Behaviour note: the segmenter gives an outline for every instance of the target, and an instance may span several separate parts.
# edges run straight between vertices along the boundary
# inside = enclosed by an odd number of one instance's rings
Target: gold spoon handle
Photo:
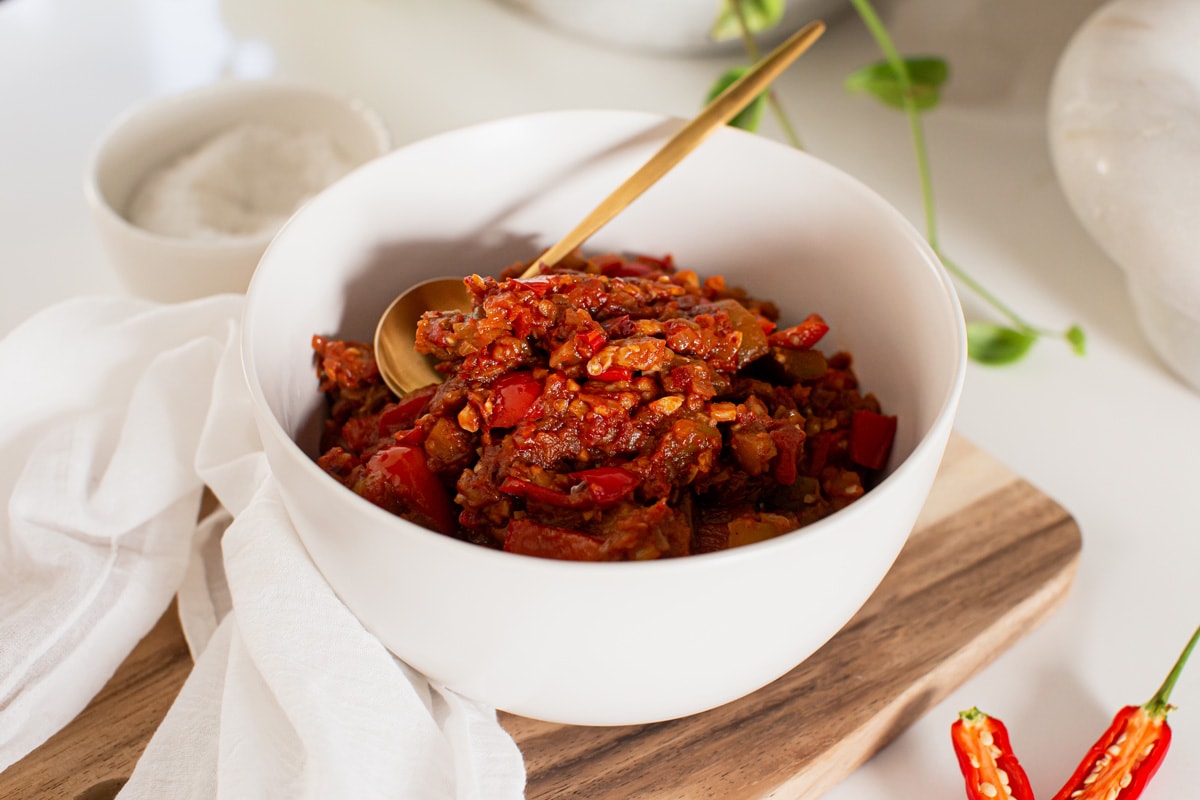
[[[527,278],[537,274],[543,267],[550,268],[579,246],[653,185],[718,128],[729,121],[763,91],[785,69],[823,34],[826,25],[815,20],[793,35],[714,99],[690,122],[681,129],[648,161],[607,197],[573,229],[538,258],[520,277]]]

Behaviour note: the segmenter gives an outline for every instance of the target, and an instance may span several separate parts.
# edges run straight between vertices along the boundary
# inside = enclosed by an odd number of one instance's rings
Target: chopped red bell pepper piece
[[[524,479],[508,476],[499,486],[500,491],[540,503],[557,507],[566,508],[575,507],[579,502],[566,492],[556,489],[542,486]]]
[[[571,473],[570,478],[586,483],[586,493],[595,504],[601,506],[612,505],[630,496],[640,483],[640,480],[630,472],[620,467],[600,467]]]
[[[639,479],[631,473],[619,467],[602,467],[570,473],[570,477],[578,482],[569,492],[542,486],[527,480],[511,476],[507,477],[499,487],[502,492],[525,498],[532,501],[562,508],[583,508],[611,506],[631,495],[640,483]]]
[[[804,321],[797,325],[770,333],[768,340],[770,345],[791,349],[810,349],[828,332],[829,326],[820,315],[814,313],[809,315]]]
[[[529,371],[518,371],[503,376],[492,383],[492,409],[488,423],[490,427],[497,428],[513,427],[527,417],[542,392],[542,383],[533,378]]]
[[[545,558],[582,561],[600,561],[602,550],[600,540],[587,534],[572,530],[537,523],[527,519],[510,520],[507,529],[503,549],[507,552]]]
[[[849,455],[852,461],[862,466],[872,469],[882,469],[886,464],[894,439],[897,427],[897,417],[884,415],[867,410],[857,410],[852,415],[850,428]]]
[[[592,376],[592,380],[613,382],[614,381],[626,381],[631,379],[633,375],[633,369],[626,367],[614,366],[597,375]]]
[[[769,432],[770,438],[778,452],[772,467],[772,475],[779,484],[789,486],[793,484],[798,476],[797,459],[800,448],[805,439],[804,432],[796,425],[788,425]]]
[[[387,476],[389,486],[406,510],[414,516],[419,523],[445,534],[453,534],[455,527],[455,514],[452,502],[445,488],[428,467],[424,450],[410,445],[398,444],[377,452],[368,463],[368,469]]]
[[[396,403],[387,405],[378,417],[378,430],[380,438],[393,435],[398,430],[412,427],[416,419],[423,414],[438,389],[435,384],[415,391],[399,399]]]

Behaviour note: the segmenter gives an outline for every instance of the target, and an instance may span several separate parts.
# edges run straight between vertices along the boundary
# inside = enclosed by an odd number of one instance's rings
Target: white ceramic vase
[[[1075,34],[1063,52],[1055,72],[1048,109],[1048,135],[1053,162],[1066,198],[1085,228],[1107,254],[1124,271],[1135,312],[1148,342],[1175,373],[1200,390],[1200,264],[1195,247],[1200,224],[1200,68],[1195,42],[1200,41],[1200,4],[1190,0],[1112,0],[1093,13]]]

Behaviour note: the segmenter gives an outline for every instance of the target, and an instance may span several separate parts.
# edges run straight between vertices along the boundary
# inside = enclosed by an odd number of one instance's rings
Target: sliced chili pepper
[[[378,417],[378,432],[380,437],[392,436],[398,430],[412,427],[416,419],[423,413],[438,390],[435,384],[415,391],[399,399],[396,403],[387,405]]]
[[[633,375],[633,369],[626,367],[615,366],[609,368],[603,372],[592,377],[593,380],[604,381],[626,381],[631,379]]]
[[[769,340],[770,345],[793,349],[808,349],[814,346],[829,330],[829,326],[819,314],[811,314],[800,324],[770,333]]]
[[[608,341],[608,337],[602,328],[592,328],[576,334],[577,339],[583,344],[590,355],[593,355],[601,349]]]
[[[628,471],[619,467],[600,467],[571,473],[570,478],[585,482],[591,500],[597,505],[604,506],[612,505],[629,496],[640,483],[639,479]]]
[[[413,428],[408,430],[398,431],[393,435],[393,439],[399,444],[412,445],[419,445],[423,444],[425,437],[425,431],[421,428]]]
[[[596,538],[580,532],[537,523],[527,519],[510,520],[507,528],[503,549],[508,552],[545,558],[585,561],[598,561],[601,556],[601,542]]]
[[[852,461],[862,466],[872,469],[882,469],[886,464],[894,439],[897,427],[897,418],[861,409],[854,412],[851,419],[849,447],[849,455]]]
[[[516,283],[540,296],[544,296],[551,287],[549,276],[540,274],[522,279],[513,279]]]
[[[602,467],[570,473],[569,477],[578,482],[570,492],[543,486],[517,477],[509,476],[500,485],[500,491],[548,505],[565,508],[582,508],[611,506],[630,495],[640,483],[639,479],[631,473],[619,467]]]
[[[540,503],[557,507],[568,508],[576,507],[579,503],[569,493],[556,489],[542,486],[524,479],[508,476],[499,486],[500,491]]]
[[[1173,708],[1169,703],[1169,696],[1200,636],[1198,627],[1169,674],[1154,696],[1143,705],[1125,707],[1118,711],[1109,727],[1091,748],[1067,782],[1054,796],[1053,800],[1133,800],[1138,797],[1161,765],[1171,741],[1171,730],[1165,718]]]
[[[499,428],[513,427],[526,418],[542,391],[542,383],[533,378],[529,371],[517,371],[503,376],[492,383],[492,409],[488,423],[490,427]]]
[[[388,485],[394,494],[410,513],[424,525],[445,534],[453,534],[455,527],[455,516],[451,500],[445,488],[428,468],[424,451],[421,447],[399,444],[379,451],[368,461],[368,469],[388,477]]]
[[[1033,800],[1034,796],[1027,775],[1013,752],[1007,730],[1001,721],[974,708],[959,713],[959,718],[951,727],[951,737],[970,800]]]

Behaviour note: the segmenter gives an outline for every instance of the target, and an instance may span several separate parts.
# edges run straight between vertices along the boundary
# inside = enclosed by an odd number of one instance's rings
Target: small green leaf
[[[1083,330],[1077,325],[1073,325],[1066,331],[1065,336],[1066,340],[1071,344],[1072,348],[1076,355],[1082,356],[1086,355],[1086,336]]]
[[[730,126],[753,132],[757,130],[762,118],[767,101],[767,92],[762,92],[740,112],[729,121]],[[705,102],[710,102],[748,71],[750,67],[738,66],[730,69],[720,76],[710,89]]]
[[[967,325],[968,354],[971,359],[980,363],[991,365],[1000,365],[1012,363],[1024,357],[1036,340],[1037,336],[993,323],[973,322]]]
[[[904,109],[904,93],[899,78],[888,61],[881,61],[856,70],[847,77],[844,83],[848,91],[869,93],[888,106],[899,109]],[[904,58],[912,90],[912,97],[917,111],[924,111],[935,107],[940,101],[940,88],[949,78],[949,68],[944,59],[934,57]]]
[[[734,1],[740,3],[749,31],[755,33],[766,31],[778,25],[782,20],[787,0],[723,0],[720,11],[710,31],[710,37],[715,41],[725,41],[741,37],[742,33],[737,14],[733,6]]]

